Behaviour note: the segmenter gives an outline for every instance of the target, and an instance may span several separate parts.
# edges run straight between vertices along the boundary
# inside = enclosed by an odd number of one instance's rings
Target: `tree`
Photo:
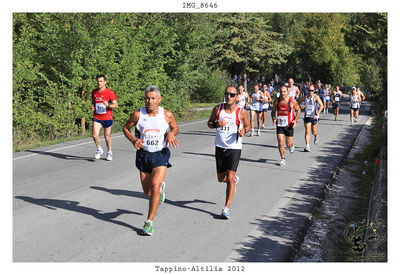
[[[215,48],[215,58],[223,68],[227,68],[232,65],[237,66],[239,71],[246,80],[247,72],[251,72],[256,71],[256,68],[263,67],[270,65],[286,63],[286,58],[291,51],[291,48],[281,41],[282,36],[279,34],[270,30],[270,26],[266,24],[262,17],[254,14],[244,14],[236,13],[234,14],[223,14],[218,18],[217,25]],[[247,91],[247,85],[245,80],[245,88]]]

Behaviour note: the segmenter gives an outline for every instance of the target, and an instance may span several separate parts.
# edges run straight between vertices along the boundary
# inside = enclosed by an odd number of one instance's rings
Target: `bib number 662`
[[[147,146],[157,146],[159,142],[158,140],[147,140],[146,143]]]

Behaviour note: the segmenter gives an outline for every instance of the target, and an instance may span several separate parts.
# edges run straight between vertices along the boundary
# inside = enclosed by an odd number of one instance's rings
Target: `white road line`
[[[64,149],[72,148],[73,147],[80,146],[88,144],[93,143],[93,141],[87,141],[89,142],[85,142],[63,147],[52,149],[53,150],[43,151],[44,152],[51,152],[58,151]],[[37,155],[40,153],[33,153],[31,154],[19,157],[13,158],[13,160],[17,160],[26,158]],[[183,126],[195,124],[206,121],[207,120],[201,120],[199,121],[192,122],[190,123],[181,124],[178,126]],[[123,133],[122,135],[114,136],[112,137],[115,138],[124,137]],[[101,141],[104,141],[104,138],[101,138]]]

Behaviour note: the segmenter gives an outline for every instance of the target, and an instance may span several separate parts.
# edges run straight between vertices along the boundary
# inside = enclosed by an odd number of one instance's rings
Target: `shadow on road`
[[[43,155],[51,156],[57,158],[68,160],[84,160],[92,162],[96,162],[95,161],[93,157],[82,157],[70,155],[57,153],[41,151],[31,150],[27,150],[27,152],[30,152]]]
[[[143,215],[143,214],[122,209],[117,209],[117,211],[107,213],[103,213],[99,210],[79,205],[79,202],[74,201],[51,199],[38,199],[30,197],[24,196],[15,196],[16,199],[22,200],[26,202],[41,206],[51,210],[63,209],[84,214],[89,215],[100,220],[112,223],[129,228],[133,230],[140,235],[142,230],[130,225],[123,222],[114,220],[114,219],[123,214],[128,214]]]
[[[264,163],[269,163],[274,162],[275,164],[276,160],[274,159],[265,159],[267,158],[253,159],[245,158],[241,157],[240,160],[240,161],[247,162]],[[182,152],[185,154],[197,155],[202,156],[213,157],[211,158],[215,159],[215,155],[214,154],[202,153],[186,152]],[[260,146],[262,146],[261,144]]]
[[[231,260],[242,262],[287,262],[292,260],[297,247],[301,244],[306,233],[306,227],[309,215],[315,205],[323,196],[325,186],[330,183],[337,167],[341,166],[355,140],[362,128],[361,124],[353,127],[347,126],[346,131],[341,134],[331,142],[322,142],[317,146],[322,147],[319,154],[313,157],[316,158],[318,165],[309,168],[298,181],[297,187],[291,187],[285,191],[287,203],[277,209],[277,214],[273,216],[266,215],[254,222],[256,228],[235,250]],[[361,115],[367,116],[368,112],[367,107],[361,110]],[[310,161],[315,162],[314,158]],[[322,139],[323,133],[320,134]]]
[[[166,198],[164,202],[165,203],[173,205],[177,207],[179,207],[201,212],[206,213],[212,216],[216,219],[220,219],[220,215],[210,212],[201,208],[194,207],[190,206],[187,205],[195,203],[209,204],[213,204],[215,205],[217,203],[197,199],[189,201],[188,200],[184,201],[174,201],[167,198]],[[133,197],[142,198],[148,199],[148,197],[141,192],[125,190],[115,189],[109,189],[102,187],[94,186],[89,187],[96,190],[104,191],[114,195],[121,195]]]

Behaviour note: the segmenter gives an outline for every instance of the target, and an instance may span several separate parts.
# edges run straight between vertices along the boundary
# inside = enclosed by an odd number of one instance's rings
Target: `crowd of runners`
[[[291,154],[295,151],[294,138],[294,129],[297,125],[301,114],[301,110],[304,109],[303,123],[305,128],[305,152],[311,152],[310,143],[311,133],[314,137],[313,143],[318,145],[319,139],[318,131],[319,113],[329,113],[329,104],[332,103],[332,112],[336,122],[344,96],[338,85],[333,91],[328,84],[322,84],[319,80],[314,83],[308,82],[303,82],[296,86],[293,78],[289,78],[286,84],[276,87],[274,81],[267,83],[255,83],[250,94],[246,92],[243,85],[234,85],[226,87],[223,102],[214,107],[207,123],[208,127],[216,129],[215,146],[215,153],[217,180],[226,183],[225,205],[220,216],[225,219],[230,219],[230,208],[239,179],[236,173],[239,163],[242,147],[242,140],[249,131],[248,137],[261,136],[261,129],[266,127],[268,110],[271,109],[272,126],[276,128],[277,141],[280,158],[279,165],[286,165],[285,152],[285,144]],[[149,197],[149,206],[148,215],[142,230],[144,235],[152,235],[154,231],[153,222],[158,206],[164,202],[166,185],[164,180],[168,167],[171,167],[169,147],[176,147],[180,144],[176,137],[179,130],[173,114],[168,110],[160,106],[162,97],[160,89],[156,86],[149,86],[144,90],[145,101],[143,107],[134,112],[123,127],[123,132],[136,151],[136,166],[140,173],[140,179],[144,194]],[[100,130],[104,127],[104,135],[108,151],[106,160],[113,161],[111,134],[111,129],[113,122],[113,109],[118,108],[117,97],[114,92],[106,87],[106,78],[103,74],[96,77],[98,87],[92,91],[93,131],[93,139],[97,149],[94,159],[99,159],[103,153],[99,137]],[[361,102],[366,98],[356,85],[352,90],[348,102],[350,109],[350,125],[354,125],[358,118]],[[134,134],[130,131],[135,127]]]

